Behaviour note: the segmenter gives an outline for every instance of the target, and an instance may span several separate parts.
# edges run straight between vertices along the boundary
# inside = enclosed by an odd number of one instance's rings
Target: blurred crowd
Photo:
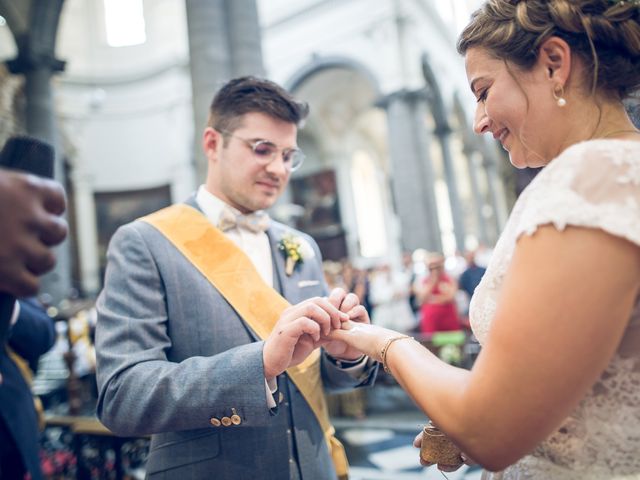
[[[471,296],[482,278],[491,255],[491,249],[481,247],[475,250],[447,257],[439,253],[418,250],[404,253],[401,264],[395,267],[387,263],[368,268],[358,268],[348,260],[322,262],[325,278],[330,288],[341,287],[358,295],[370,316],[372,323],[411,335],[446,362],[469,368],[479,352],[479,347],[470,330],[468,315]],[[355,390],[351,392],[329,396],[329,407],[332,415],[364,420],[368,408],[367,391]],[[397,384],[393,378],[380,370],[377,385]]]
[[[330,288],[341,287],[358,295],[369,314],[373,324],[427,338],[435,333],[461,330],[469,327],[468,313],[470,300],[485,271],[491,252],[489,248],[481,247],[475,250],[447,257],[442,254],[420,250],[404,253],[401,265],[393,266],[387,263],[368,268],[357,268],[349,260],[335,261],[324,261],[323,266],[326,280]]]

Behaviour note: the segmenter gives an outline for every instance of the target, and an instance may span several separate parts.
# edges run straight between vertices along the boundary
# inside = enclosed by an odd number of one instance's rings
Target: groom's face
[[[296,148],[297,125],[274,118],[262,113],[253,112],[243,115],[239,128],[227,135],[226,142],[221,133],[209,128],[205,130],[204,143],[209,165],[207,188],[215,195],[244,213],[266,209],[272,206],[283,191],[289,181],[290,173],[285,167],[282,157],[282,150]],[[251,145],[260,140],[268,141],[277,146],[279,150],[273,160],[266,164],[256,156]]]

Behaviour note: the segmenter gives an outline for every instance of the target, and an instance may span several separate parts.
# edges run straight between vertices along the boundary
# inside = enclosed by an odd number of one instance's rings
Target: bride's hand
[[[342,323],[342,328],[334,330],[329,334],[328,338],[341,341],[350,347],[361,352],[375,360],[381,361],[381,350],[388,339],[401,336],[401,333],[374,325],[350,320]],[[352,309],[347,313],[351,319],[357,319],[366,311],[362,305],[358,305]]]
[[[324,348],[327,353],[335,358],[343,360],[355,360],[362,356],[362,352],[352,347],[339,339],[329,337],[324,338],[326,342]],[[328,298],[329,302],[344,313],[352,311],[361,304],[359,298],[353,293],[349,293],[341,288],[334,288],[331,292]],[[348,318],[354,322],[368,324],[370,323],[369,315],[364,308],[356,310],[359,313]]]

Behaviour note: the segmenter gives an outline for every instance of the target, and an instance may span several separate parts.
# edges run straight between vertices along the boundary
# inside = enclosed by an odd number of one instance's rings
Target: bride
[[[575,480],[640,478],[640,135],[625,112],[622,100],[640,87],[640,0],[489,0],[473,17],[458,41],[458,49],[464,56],[471,89],[477,100],[474,128],[478,134],[491,133],[509,153],[511,163],[517,167],[545,167],[520,196],[496,248],[487,271],[471,302],[471,325],[484,348],[471,372],[444,364],[416,342],[393,331],[371,325],[347,325],[331,334],[383,363],[436,425],[472,458],[486,468],[485,478],[510,480],[547,479]],[[362,315],[362,307],[355,307],[350,316]]]

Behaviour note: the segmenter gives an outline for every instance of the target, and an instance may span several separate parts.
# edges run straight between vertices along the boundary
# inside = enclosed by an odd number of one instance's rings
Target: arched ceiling
[[[373,107],[377,98],[376,90],[366,78],[359,72],[346,68],[326,68],[310,75],[295,89],[295,96],[308,102],[311,108],[310,127],[317,128],[329,135],[339,137],[351,128],[361,114]]]

